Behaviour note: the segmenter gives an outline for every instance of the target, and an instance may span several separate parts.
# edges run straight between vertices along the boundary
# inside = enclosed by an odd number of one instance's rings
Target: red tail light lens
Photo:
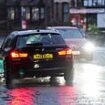
[[[23,52],[16,51],[12,51],[10,54],[11,58],[24,58],[28,57],[28,54]]]
[[[67,55],[71,55],[72,54],[72,50],[69,48],[67,48],[58,52],[58,55],[62,56]]]

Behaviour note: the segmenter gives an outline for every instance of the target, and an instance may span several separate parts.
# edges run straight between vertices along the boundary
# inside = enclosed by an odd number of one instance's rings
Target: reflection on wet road
[[[63,77],[57,78],[57,79],[53,84],[49,82],[49,79],[47,78],[43,79],[43,81],[38,81],[30,80],[24,81],[24,84],[21,82],[19,86],[17,88],[8,90],[7,88],[6,90],[5,84],[1,84],[0,89],[0,105],[105,105],[105,62],[103,62],[104,60],[105,55],[103,50],[98,50],[94,55],[94,60],[90,62],[78,61],[80,62],[75,62],[74,68],[75,68],[73,85],[68,86],[66,85],[65,84]],[[103,57],[101,57],[102,55],[103,53]],[[98,55],[101,54],[100,56]],[[32,83],[29,83],[30,82]]]
[[[64,104],[69,105],[70,102],[72,104],[70,105],[75,105],[75,91],[73,87],[67,86],[60,87],[62,86],[58,87],[46,87],[30,88],[25,88],[15,89],[7,92],[11,95],[11,97],[7,99],[6,97],[6,103],[7,101],[8,105],[66,105]]]

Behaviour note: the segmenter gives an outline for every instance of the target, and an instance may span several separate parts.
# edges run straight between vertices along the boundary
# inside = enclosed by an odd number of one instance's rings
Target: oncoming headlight
[[[95,49],[95,47],[93,43],[89,42],[87,42],[83,47],[84,50],[88,52],[93,52]]]

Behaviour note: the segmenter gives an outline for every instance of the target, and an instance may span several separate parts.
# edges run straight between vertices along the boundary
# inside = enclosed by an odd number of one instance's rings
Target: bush
[[[91,23],[88,27],[88,31],[92,33],[92,34],[96,34],[100,31],[99,30],[95,24],[92,25]]]

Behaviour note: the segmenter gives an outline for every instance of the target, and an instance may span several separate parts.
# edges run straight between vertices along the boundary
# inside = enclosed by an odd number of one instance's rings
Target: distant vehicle
[[[11,34],[7,36],[2,45],[0,51],[0,57],[4,59],[4,73],[7,87],[10,88],[14,85],[12,85],[14,79],[16,79],[28,77],[34,77],[32,76],[40,77],[51,76],[52,79],[55,76],[64,76],[64,78],[66,81],[67,82],[70,80],[72,80],[73,66],[73,61],[72,50],[66,45],[64,40],[58,32],[50,30],[27,30],[25,31],[18,31],[10,33]]]
[[[86,33],[85,29],[81,28],[83,27],[78,27],[78,28],[82,33],[84,37],[87,37],[87,33]]]
[[[79,29],[81,28],[70,26],[53,26],[51,27],[46,27],[49,29],[55,30],[59,32],[62,36],[66,42],[67,45],[71,48],[72,48],[74,56],[77,58],[84,58],[90,60],[92,60],[93,56],[93,52],[95,47],[94,48],[94,44],[88,41],[85,37],[86,37],[84,32]]]

